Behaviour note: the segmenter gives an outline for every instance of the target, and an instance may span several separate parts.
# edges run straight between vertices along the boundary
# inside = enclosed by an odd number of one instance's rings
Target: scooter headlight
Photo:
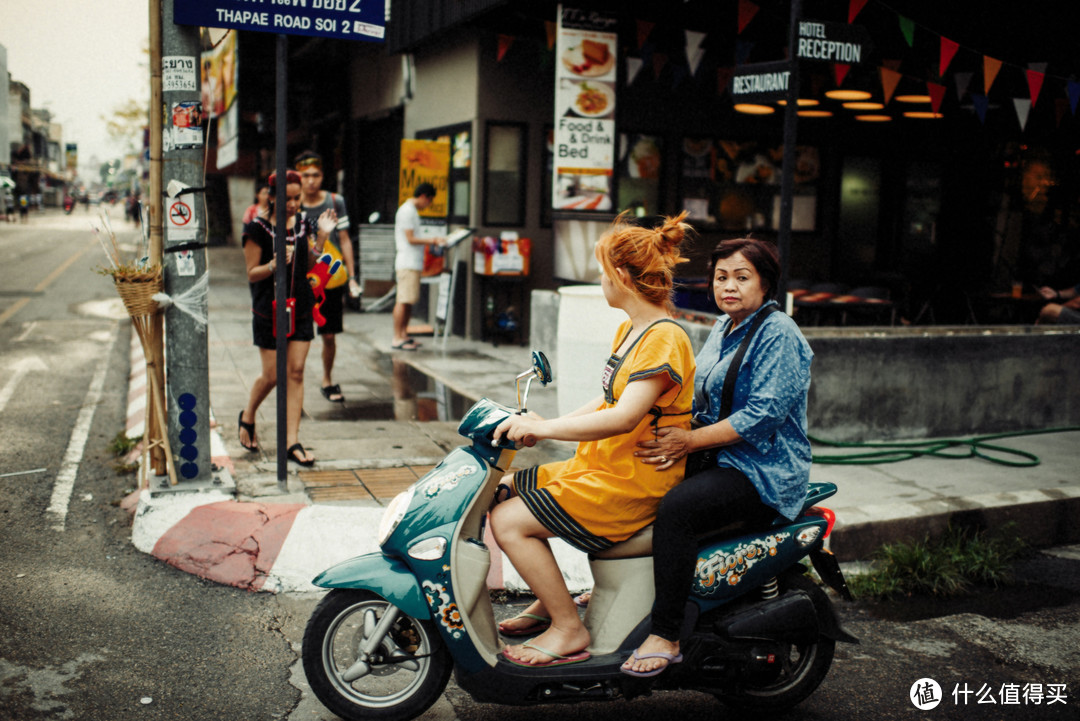
[[[387,540],[397,527],[408,510],[415,492],[410,488],[396,496],[387,507],[380,521],[378,532],[378,543],[380,547]]]

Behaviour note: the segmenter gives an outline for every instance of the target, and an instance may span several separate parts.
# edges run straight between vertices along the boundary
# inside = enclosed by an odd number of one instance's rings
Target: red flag
[[[943,77],[948,66],[957,52],[959,44],[942,36],[940,39],[940,54],[939,75]]]
[[[842,85],[843,81],[850,70],[851,66],[850,64],[834,63],[833,66],[837,86]]]
[[[499,34],[498,39],[497,61],[501,62],[514,41],[514,37],[509,35]]]
[[[886,67],[881,67],[880,72],[883,89],[884,100],[885,104],[889,103],[894,92],[902,76],[900,73]]]
[[[937,113],[940,111],[941,104],[946,91],[946,87],[940,84],[931,82],[927,82],[928,91],[931,99],[931,105],[934,112]]]
[[[739,0],[738,7],[738,34],[741,34],[757,13],[759,9],[757,5],[749,0]]]
[[[642,20],[637,20],[637,45],[638,49],[641,49],[647,40],[650,33],[655,25],[653,22]]]
[[[866,4],[867,0],[850,0],[849,7],[849,13],[848,20],[849,24],[853,22],[856,17]]]
[[[1036,104],[1045,76],[1043,73],[1028,69],[1025,72],[1029,89],[1030,96],[1032,107]]]
[[[669,59],[666,53],[655,52],[652,57],[654,76],[658,80],[664,68],[667,64]]]

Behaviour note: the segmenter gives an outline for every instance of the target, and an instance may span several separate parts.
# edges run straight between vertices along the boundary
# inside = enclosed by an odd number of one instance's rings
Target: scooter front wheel
[[[330,592],[318,605],[308,622],[303,639],[302,658],[307,679],[316,696],[332,712],[348,720],[406,721],[420,715],[438,699],[447,684],[452,668],[452,658],[432,622],[407,616],[386,600],[367,590],[336,589]]]

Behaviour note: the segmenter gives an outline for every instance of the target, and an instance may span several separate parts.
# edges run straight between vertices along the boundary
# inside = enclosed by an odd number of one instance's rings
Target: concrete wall
[[[934,438],[1080,425],[1080,384],[1074,378],[1080,353],[1080,328],[1033,326],[969,326],[961,327],[869,328],[808,328],[803,331],[815,354],[808,403],[809,433],[825,440],[848,442]],[[530,343],[553,359],[557,357],[559,296],[556,292],[533,290]],[[711,330],[702,324],[683,323],[697,351]],[[561,368],[553,368],[557,379]]]

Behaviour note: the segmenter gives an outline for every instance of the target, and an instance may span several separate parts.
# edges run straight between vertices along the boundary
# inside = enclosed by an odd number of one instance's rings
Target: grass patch
[[[139,467],[139,463],[128,463],[123,460],[139,443],[143,439],[141,435],[133,438],[129,438],[124,431],[120,431],[106,447],[118,460],[113,466],[117,475],[128,475],[136,472]]]
[[[857,598],[889,599],[900,596],[927,595],[947,598],[966,595],[979,585],[997,587],[1011,583],[1013,562],[1027,552],[1027,545],[1015,534],[1014,524],[1008,524],[994,532],[965,530],[950,527],[942,537],[932,540],[927,535],[922,542],[886,544],[875,553],[870,573],[848,577],[849,588]]]

